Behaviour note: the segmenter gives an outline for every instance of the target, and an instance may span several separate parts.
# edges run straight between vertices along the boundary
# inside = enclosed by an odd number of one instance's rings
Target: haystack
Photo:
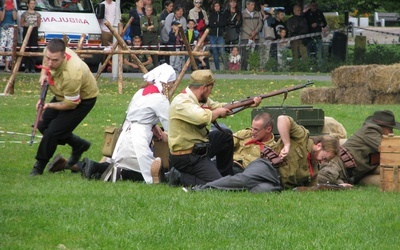
[[[375,94],[374,100],[373,103],[376,104],[400,104],[400,94],[396,93],[394,94],[386,94],[383,93],[379,94]]]
[[[322,88],[306,88],[301,91],[300,95],[300,99],[302,104],[309,104],[324,103],[328,103],[332,104],[337,102],[336,101],[335,96],[336,88],[324,87],[320,87]]]
[[[334,86],[341,87],[358,87],[363,86],[366,84],[369,77],[368,74],[372,69],[377,67],[377,65],[364,65],[360,66],[342,66],[338,68],[335,69],[332,73],[332,82]]]
[[[392,94],[400,92],[400,64],[389,65],[377,66],[370,70],[368,77],[367,84],[370,90],[376,91],[384,93],[388,93]]]
[[[335,97],[337,101],[337,103],[344,104],[372,104],[373,100],[373,96],[372,92],[369,91],[367,86],[362,86],[364,87],[350,87],[344,88],[344,87],[336,89]]]

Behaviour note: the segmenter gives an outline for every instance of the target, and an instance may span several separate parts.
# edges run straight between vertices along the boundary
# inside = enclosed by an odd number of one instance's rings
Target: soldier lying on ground
[[[323,164],[318,179],[318,183],[326,183],[346,185],[357,184],[361,182],[363,178],[369,175],[375,171],[379,165],[379,146],[381,143],[382,135],[388,135],[389,133],[393,133],[393,129],[400,129],[400,123],[395,121],[395,116],[390,110],[383,110],[381,111],[376,111],[373,115],[366,118],[361,128],[352,135],[342,146],[340,152],[340,157],[337,157],[331,161]],[[379,187],[379,175],[369,181],[368,183]]]
[[[223,190],[248,190],[255,193],[262,192],[280,191],[284,188],[292,188],[298,186],[315,186],[317,183],[317,179],[319,164],[331,160],[338,154],[339,148],[339,144],[337,138],[329,135],[315,137],[313,140],[309,139],[309,131],[302,126],[296,124],[292,118],[287,116],[281,115],[277,121],[278,130],[281,137],[274,148],[275,152],[279,153],[279,157],[284,161],[279,165],[273,166],[269,159],[260,158],[250,163],[248,167],[241,173],[231,176],[227,176],[203,185],[195,186],[193,190],[202,190],[212,188]]]

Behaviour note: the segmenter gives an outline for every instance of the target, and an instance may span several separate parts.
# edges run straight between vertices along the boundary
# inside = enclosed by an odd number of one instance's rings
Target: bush
[[[357,51],[353,48],[349,48],[349,58],[354,60],[350,60],[356,64],[383,64],[387,65],[400,62],[400,54],[399,45],[378,45],[372,44],[374,45],[368,45],[366,49],[365,53]],[[356,56],[359,58],[354,58]]]

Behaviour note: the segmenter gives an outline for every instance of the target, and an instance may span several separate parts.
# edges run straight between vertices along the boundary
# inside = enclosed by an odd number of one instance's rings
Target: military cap
[[[204,70],[198,70],[194,71],[191,75],[191,83],[193,84],[200,85],[207,84],[211,84],[215,82],[215,80],[211,71],[212,70],[206,69]]]

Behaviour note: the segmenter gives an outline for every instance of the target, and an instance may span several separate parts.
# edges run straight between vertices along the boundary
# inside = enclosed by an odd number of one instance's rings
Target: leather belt
[[[193,148],[190,148],[192,149],[177,151],[170,151],[171,155],[182,155],[191,154],[193,150]]]
[[[353,156],[351,154],[345,147],[341,146],[340,147],[339,154],[341,159],[344,164],[345,168],[347,168],[347,169],[356,167],[357,165],[355,161]]]

